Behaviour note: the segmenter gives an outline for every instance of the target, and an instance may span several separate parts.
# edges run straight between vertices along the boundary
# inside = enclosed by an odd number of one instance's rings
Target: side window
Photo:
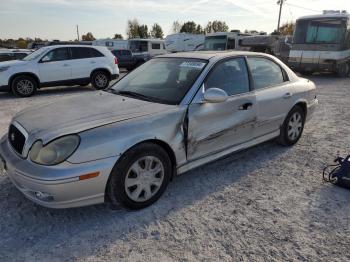
[[[254,58],[250,57],[252,58],[248,58],[248,62],[251,72],[254,83],[254,88],[257,89],[265,88],[266,87],[280,84],[284,82],[284,78],[283,73],[281,67],[274,62],[268,59],[264,58],[257,58],[259,57]]]
[[[122,57],[123,56],[131,56],[131,55],[130,51],[126,50],[121,50]]]
[[[29,54],[23,53],[16,53],[14,54],[15,58],[15,59],[20,60],[21,60]]]
[[[228,96],[249,92],[249,79],[247,67],[244,58],[235,58],[222,62],[218,65],[214,67],[214,68],[210,73],[208,77],[205,82],[205,89],[214,88],[218,88],[222,89],[227,92]]]
[[[160,45],[161,47],[160,43],[152,43],[152,49],[160,49]]]
[[[100,52],[97,50],[93,48],[86,48],[89,49],[89,53],[91,58],[96,57],[103,57],[104,55]]]
[[[0,63],[2,61],[6,61],[13,60],[13,54],[0,54]]]
[[[47,53],[42,59],[42,61],[47,62],[60,61],[69,60],[70,59],[68,51],[68,48],[57,48]]]
[[[90,57],[88,48],[76,47],[71,47],[72,55],[72,59],[81,59],[88,58]]]

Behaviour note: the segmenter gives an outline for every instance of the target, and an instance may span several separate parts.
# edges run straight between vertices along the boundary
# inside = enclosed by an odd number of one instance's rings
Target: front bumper
[[[33,163],[29,160],[20,158],[12,149],[5,135],[0,141],[0,157],[5,161],[5,170],[13,184],[29,199],[43,206],[54,208],[66,208],[77,207],[101,203],[103,203],[105,198],[105,190],[108,179],[112,169],[118,158],[114,157],[78,164],[72,164],[67,161],[61,164],[54,166],[43,166]],[[86,174],[94,173],[95,172],[100,172],[99,176],[89,179],[83,180],[79,180],[79,176]],[[43,194],[50,197],[43,198]]]

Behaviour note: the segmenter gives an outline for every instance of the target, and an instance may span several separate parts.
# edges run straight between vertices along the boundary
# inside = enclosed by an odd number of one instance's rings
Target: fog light
[[[49,194],[44,192],[37,191],[35,192],[34,193],[35,197],[42,201],[48,201],[46,202],[52,201],[54,200],[53,196]]]

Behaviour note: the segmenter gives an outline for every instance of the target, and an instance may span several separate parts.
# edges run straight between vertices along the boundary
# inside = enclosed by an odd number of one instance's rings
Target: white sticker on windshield
[[[207,64],[203,62],[193,61],[185,61],[179,65],[181,66],[179,67],[183,67],[194,68],[201,69]]]

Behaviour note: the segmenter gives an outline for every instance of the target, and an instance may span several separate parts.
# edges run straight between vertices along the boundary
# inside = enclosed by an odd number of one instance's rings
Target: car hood
[[[43,105],[30,107],[18,113],[13,120],[21,125],[28,133],[30,140],[41,139],[45,143],[57,137],[69,134],[82,132],[82,131],[113,123],[128,120],[174,109],[177,106],[154,103],[126,97],[102,91],[89,94],[80,95],[62,99],[55,102]]]
[[[29,62],[25,61],[19,60],[12,60],[10,61],[0,62],[0,68],[3,67],[10,66],[23,65]]]

